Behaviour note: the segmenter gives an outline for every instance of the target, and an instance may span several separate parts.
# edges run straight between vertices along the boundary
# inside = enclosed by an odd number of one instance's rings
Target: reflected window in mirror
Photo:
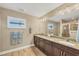
[[[48,26],[48,30],[52,30],[54,26],[52,23],[49,23]]]

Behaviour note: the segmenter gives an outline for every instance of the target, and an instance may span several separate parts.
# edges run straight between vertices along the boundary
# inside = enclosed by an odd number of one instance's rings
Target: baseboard
[[[28,48],[32,46],[34,46],[34,44],[30,44],[32,45],[29,45],[21,47],[8,50],[0,52],[0,55],[6,54],[11,52],[16,51],[23,49]]]

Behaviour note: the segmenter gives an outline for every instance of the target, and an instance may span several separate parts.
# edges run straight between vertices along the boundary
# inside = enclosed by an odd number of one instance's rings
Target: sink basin
[[[47,36],[47,37],[49,40],[58,42],[69,46],[73,46],[76,41],[75,40],[71,38],[63,37],[52,35],[44,35],[43,33],[43,36]]]
[[[66,44],[64,45],[70,46],[74,46],[74,44],[66,41],[59,41],[59,43]]]

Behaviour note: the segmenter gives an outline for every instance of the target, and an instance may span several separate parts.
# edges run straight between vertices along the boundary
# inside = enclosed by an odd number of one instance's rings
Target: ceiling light
[[[47,17],[45,17],[40,20],[43,22],[47,21]]]

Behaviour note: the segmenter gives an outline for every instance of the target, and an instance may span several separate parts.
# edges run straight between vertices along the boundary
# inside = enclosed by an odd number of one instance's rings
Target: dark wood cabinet
[[[44,50],[45,48],[45,54],[51,56],[49,55],[53,55],[52,46],[51,48],[51,43],[47,42],[49,41],[44,40],[44,46],[45,44],[44,48],[45,46]]]
[[[50,56],[79,56],[79,50],[66,46],[62,45],[58,43],[47,40],[36,36],[34,36],[34,43],[37,48],[38,48],[47,55]]]

